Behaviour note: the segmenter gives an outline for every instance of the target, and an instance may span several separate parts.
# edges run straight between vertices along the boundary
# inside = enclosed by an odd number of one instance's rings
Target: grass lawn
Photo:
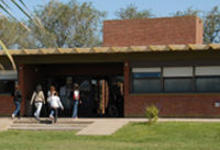
[[[111,136],[76,136],[74,132],[70,132],[38,131],[12,131],[0,132],[0,150],[46,150],[50,149],[55,150],[119,150],[140,150],[144,149],[149,150],[220,150],[220,123],[184,123],[168,122],[166,123],[158,123],[154,125],[150,126],[143,123],[133,123],[129,124]]]

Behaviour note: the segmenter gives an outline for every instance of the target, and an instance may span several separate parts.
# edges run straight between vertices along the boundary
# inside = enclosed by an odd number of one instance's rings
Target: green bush
[[[154,105],[150,105],[152,106],[147,106],[146,109],[146,116],[148,119],[149,124],[152,124],[157,122],[158,118],[159,111],[157,107]]]

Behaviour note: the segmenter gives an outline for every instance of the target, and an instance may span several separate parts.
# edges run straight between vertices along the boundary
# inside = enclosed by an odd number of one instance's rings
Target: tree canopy
[[[203,24],[204,22],[204,42],[207,43],[220,43],[220,12],[218,6],[214,7],[211,11],[206,14],[205,18]]]
[[[182,11],[178,11],[173,14],[173,16],[199,16],[201,12],[202,11],[194,9],[191,7],[189,8],[185,9],[187,10]]]
[[[81,4],[74,0],[72,0],[65,4],[60,2],[54,1],[50,1],[47,5],[35,10],[36,17],[40,19],[44,29],[42,29],[30,23],[30,28],[33,32],[32,36],[37,40],[35,47],[87,47],[96,46],[100,43],[99,38],[99,34],[101,31],[100,25],[105,14],[105,13],[97,10],[93,7],[91,3],[85,3],[87,2]]]
[[[86,47],[97,46],[101,44],[100,38],[102,18],[103,19],[106,13],[99,11],[93,7],[91,3],[83,2],[85,3],[79,3],[75,0],[69,0],[66,4],[58,1],[51,0],[48,4],[36,8],[32,14],[28,14],[28,20],[26,23],[18,21],[12,17],[10,17],[11,19],[4,17],[0,18],[0,25],[3,25],[0,29],[0,36],[3,41],[7,47],[12,48],[36,48],[67,47]],[[24,28],[27,27],[27,29]]]
[[[116,10],[115,15],[120,19],[135,19],[148,18],[153,17],[153,15],[150,10],[145,9],[145,10],[140,11],[137,9],[139,8],[134,5],[129,5],[125,8],[120,8],[117,12]]]
[[[25,36],[27,36],[25,29],[22,27],[20,23],[8,18],[4,17],[0,17],[0,38],[5,45],[9,48],[13,48],[16,47],[20,48],[20,46],[24,44],[21,43],[23,43],[22,40],[23,40]]]

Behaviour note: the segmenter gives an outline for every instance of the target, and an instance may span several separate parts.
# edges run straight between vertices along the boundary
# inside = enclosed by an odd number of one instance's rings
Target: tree
[[[205,17],[204,22],[204,42],[207,43],[220,43],[220,12],[218,8],[218,6],[214,7],[210,12],[209,11]]]
[[[16,70],[16,66],[14,61],[13,58],[9,52],[7,48],[13,49],[17,49],[22,47],[26,45],[25,44],[27,40],[23,40],[28,36],[27,32],[22,25],[22,24],[12,19],[1,16],[0,19],[0,49],[2,49],[6,54],[12,64],[14,70],[15,68]],[[2,65],[0,63],[0,65],[1,67]],[[3,69],[2,67],[0,68]]]
[[[184,11],[178,11],[173,14],[173,16],[199,16],[201,12],[200,10],[196,10],[191,7],[189,8]]]
[[[120,19],[131,19],[144,18],[148,18],[153,17],[153,15],[150,10],[145,10],[139,11],[137,7],[133,5],[129,5],[125,8],[122,8],[118,11],[115,12],[116,16]]]
[[[35,46],[38,47],[87,47],[96,46],[100,43],[99,38],[100,29],[99,25],[103,18],[105,13],[99,11],[92,7],[92,3],[84,3],[80,4],[74,0],[70,0],[67,4],[56,1],[51,1],[45,6],[40,9],[35,9],[35,16],[41,20],[42,25],[44,29],[39,28],[32,24],[30,24],[30,28],[33,33],[32,36],[36,41]]]
[[[10,2],[5,0],[0,0],[0,10],[1,10],[5,13],[12,19],[15,21],[17,21],[16,17],[14,17],[14,16],[10,11],[11,8],[10,8],[8,4]],[[1,38],[0,40],[0,46],[2,49],[6,54],[11,63],[14,70],[16,70],[16,65],[14,60],[12,56],[9,52],[6,46],[2,40]],[[14,0],[9,1],[11,2],[23,13],[29,18],[31,19],[31,17],[21,6],[21,5],[26,8],[27,8],[27,7],[23,1],[24,0],[19,0],[20,4],[16,3],[18,2]],[[1,20],[4,24],[4,19],[5,15],[0,12],[0,15],[3,16],[3,20]],[[22,25],[25,29],[29,29],[22,23],[19,24]],[[1,64],[0,63],[1,69],[4,69],[3,65]],[[11,25],[10,21],[9,24],[10,25]],[[7,19],[6,22],[8,22]],[[5,32],[4,29],[3,32]],[[14,24],[13,22],[12,24]],[[14,30],[13,28],[12,30]]]
[[[0,38],[5,45],[7,47],[11,49],[18,49],[24,47],[25,47],[30,44],[27,42],[29,33],[28,32],[20,23],[16,21],[9,18],[4,17],[0,17]],[[30,40],[29,42],[31,42]]]
[[[98,29],[100,29],[99,24],[102,17],[104,17],[105,13],[99,11],[92,7],[91,3],[84,3],[80,4],[75,0],[71,0],[66,4],[62,3],[52,0],[45,6],[41,9],[37,9],[34,14],[31,12],[23,0],[9,0],[11,1],[4,0],[0,0],[0,16],[6,16],[11,19],[0,20],[4,27],[1,33],[2,33],[0,41],[0,49],[3,49],[10,60],[12,64],[14,69],[16,69],[16,66],[12,56],[11,55],[6,47],[26,48],[49,47],[73,47],[96,46],[101,43],[99,39]],[[11,11],[12,9],[9,4],[13,5],[28,18],[29,21],[28,26],[23,22],[17,20],[17,19]],[[8,31],[12,32],[14,33],[7,34]],[[6,22],[8,24],[5,27]],[[24,31],[23,29],[28,31],[29,32]],[[19,28],[22,26],[23,28]]]

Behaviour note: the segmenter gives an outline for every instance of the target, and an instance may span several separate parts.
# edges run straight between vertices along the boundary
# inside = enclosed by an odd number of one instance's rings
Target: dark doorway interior
[[[79,117],[123,117],[123,105],[124,100],[123,95],[123,77],[121,76],[99,77],[77,76],[65,76],[63,77],[51,77],[43,80],[41,83],[44,88],[44,89],[45,96],[48,90],[51,85],[54,85],[59,93],[61,94],[63,86],[64,87],[66,87],[66,81],[69,77],[70,78],[74,81],[72,82],[80,85],[80,93],[82,102],[79,106]],[[62,117],[71,117],[72,111],[73,100],[71,99],[72,95],[70,92],[69,99],[65,98],[60,95],[61,100],[65,108],[65,110],[61,112],[60,110],[59,115]],[[49,112],[49,107],[47,104],[43,107],[42,111],[41,116],[48,116]],[[71,85],[70,89],[71,91],[72,87]]]
[[[83,64],[81,69],[77,68],[77,69],[70,65],[63,67],[66,70],[60,71],[63,69],[59,68],[54,70],[60,70],[59,72],[53,72],[49,70],[54,67],[54,65],[42,66],[44,67],[39,66],[35,66],[35,70],[39,71],[41,75],[36,84],[41,84],[43,88],[45,95],[46,96],[50,86],[54,85],[60,96],[62,102],[66,110],[58,112],[60,117],[71,117],[72,113],[72,108],[73,102],[71,93],[68,96],[70,98],[64,98],[62,95],[62,89],[67,87],[69,90],[71,92],[73,84],[76,83],[80,85],[80,95],[82,102],[79,106],[79,110],[78,115],[80,117],[123,117],[124,107],[123,109],[124,104],[124,100],[123,91],[124,87],[123,82],[123,68],[122,70],[123,65],[119,64],[115,64],[115,69],[113,65],[109,65],[109,63],[105,69],[104,64],[98,65],[87,66]],[[49,107],[47,103],[42,109],[41,114],[42,117],[48,117],[49,113]],[[70,84],[67,84],[67,80],[71,80],[72,80]],[[78,70],[76,71],[68,72],[67,69],[70,70]],[[35,108],[32,106],[32,114]],[[55,67],[62,67],[62,65],[58,65]]]

